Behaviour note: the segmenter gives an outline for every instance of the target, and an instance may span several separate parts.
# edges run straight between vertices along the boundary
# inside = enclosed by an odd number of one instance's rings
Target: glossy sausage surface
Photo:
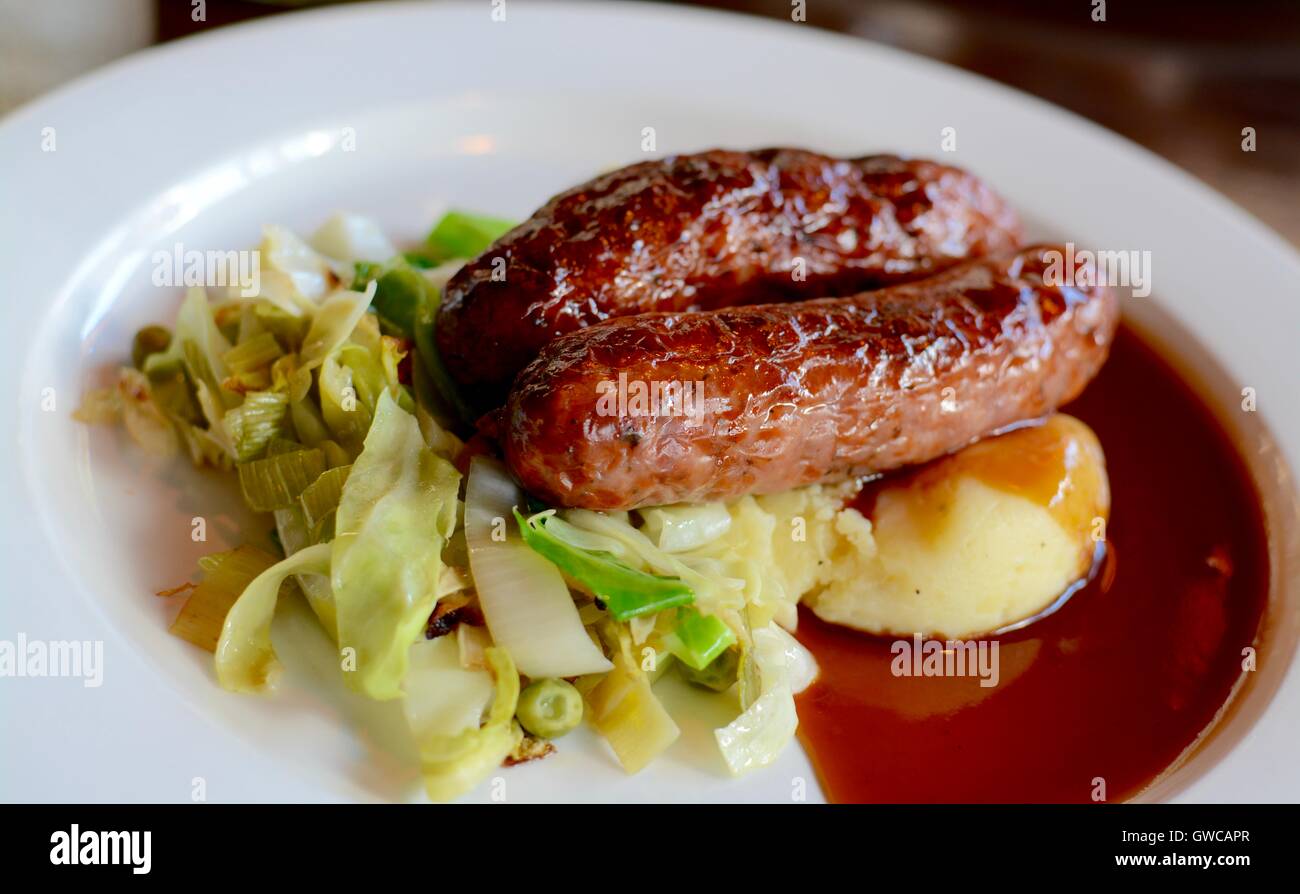
[[[1120,317],[1116,292],[1105,286],[1048,285],[1052,246],[1038,246],[962,264],[930,278],[845,298],[614,319],[555,339],[520,373],[498,424],[506,461],[526,489],[554,505],[605,510],[718,500],[877,473],[932,459],[1013,424],[1041,416],[1076,396],[1102,366]]]
[[[959,261],[1015,247],[1021,234],[1017,217],[1004,201],[972,174],[934,162],[879,156],[845,160],[796,149],[771,149],[752,152],[714,151],[644,162],[609,173],[558,196],[451,278],[436,322],[437,349],[451,374],[480,408],[498,406],[515,374],[552,338],[609,318],[645,312],[695,310],[843,295],[926,276]]]

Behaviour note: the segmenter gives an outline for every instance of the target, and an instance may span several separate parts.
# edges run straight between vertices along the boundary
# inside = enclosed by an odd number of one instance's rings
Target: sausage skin
[[[654,311],[708,310],[731,306],[837,296],[927,276],[958,261],[1012,248],[1019,243],[1020,225],[1015,212],[979,179],[958,169],[930,162],[881,155],[846,161],[794,148],[749,152],[717,150],[644,162],[602,176],[557,196],[450,279],[436,322],[436,346],[450,373],[479,407],[498,407],[515,374],[552,338],[612,317]]]
[[[924,280],[843,298],[682,313],[661,313],[614,319],[555,339],[519,374],[499,423],[505,458],[524,488],[554,505],[602,510],[719,500],[878,473],[936,458],[1015,423],[1044,415],[1079,394],[1107,357],[1119,318],[1118,297],[1109,286],[1055,286],[1044,283],[1054,246],[1038,246],[962,264]]]

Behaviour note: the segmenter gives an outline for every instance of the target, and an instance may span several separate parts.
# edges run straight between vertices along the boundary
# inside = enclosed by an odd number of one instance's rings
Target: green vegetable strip
[[[604,601],[611,615],[620,621],[691,603],[694,599],[693,590],[678,578],[653,575],[627,566],[607,552],[578,549],[559,539],[547,531],[543,520],[535,516],[525,519],[515,507],[514,512],[525,543]]]
[[[435,345],[434,335],[436,316],[441,300],[441,292],[425,281],[424,299],[421,303],[416,318],[414,337],[418,357],[434,386],[434,390],[440,395],[451,410],[462,422],[471,423],[477,416],[460,393],[442,362]]]
[[[728,648],[736,642],[736,636],[729,626],[716,616],[702,614],[693,608],[679,609],[677,626],[666,639],[668,650],[686,665],[698,671],[704,670]]]
[[[236,466],[246,504],[256,511],[269,511],[296,506],[301,493],[326,470],[325,455],[319,448],[275,455]]]
[[[431,253],[437,261],[459,258],[472,258],[483,252],[495,241],[517,224],[513,221],[452,209],[440,219],[426,239]]]
[[[223,419],[223,424],[235,451],[235,457],[238,462],[245,462],[256,458],[280,432],[288,409],[288,399],[285,394],[273,392],[250,392],[240,406],[226,413]]]
[[[268,366],[281,356],[283,352],[275,338],[270,332],[264,331],[233,347],[223,355],[222,360],[233,374],[250,373]]]
[[[381,318],[407,337],[413,337],[420,306],[426,300],[425,293],[431,289],[428,281],[418,271],[405,267],[398,267],[382,274],[378,279],[377,289],[372,305]]]
[[[403,253],[402,258],[410,265],[418,269],[430,269],[437,266],[437,261],[430,256],[422,252],[416,251],[408,251]]]
[[[308,527],[314,530],[324,518],[338,507],[344,485],[351,469],[351,464],[333,468],[324,472],[301,493],[300,499]]]

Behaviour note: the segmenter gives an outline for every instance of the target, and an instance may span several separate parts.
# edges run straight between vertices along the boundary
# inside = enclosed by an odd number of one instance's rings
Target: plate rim
[[[399,13],[435,17],[471,9],[482,13],[482,5],[469,2],[422,4],[399,2],[327,7],[225,27],[141,51],[81,77],[36,100],[19,107],[0,120],[0,156],[5,152],[17,131],[63,108],[86,102],[115,83],[129,79],[135,71],[149,72],[194,52],[196,47],[216,47],[248,41],[254,33],[263,35],[332,25],[335,18],[381,18]],[[1135,143],[1073,113],[999,83],[914,54],[850,36],[825,31],[803,23],[798,31],[781,39],[829,45],[855,53],[875,53],[895,64],[974,84],[982,92],[993,92],[1020,105],[1028,105],[1062,122],[1062,127],[1081,127],[1131,156],[1176,177],[1178,190],[1212,206],[1261,245],[1262,249],[1276,253],[1293,272],[1300,273],[1300,252],[1254,216],[1190,174]],[[598,4],[575,2],[527,3],[531,9],[592,20],[593,15],[616,21],[648,16],[672,27],[682,19],[709,20],[729,28],[741,27],[774,34],[776,29],[791,27],[781,22],[709,9],[675,7],[637,1],[632,3]],[[16,445],[7,441],[0,456],[10,459],[0,480],[13,484],[12,471],[23,467],[8,453]],[[1278,683],[1292,691],[1300,687],[1300,676],[1293,661],[1288,678]],[[25,371],[29,366],[25,354],[19,364],[11,357],[0,363],[0,369]],[[1293,457],[1300,444],[1284,443],[1281,448]],[[1216,346],[1201,339],[1204,349],[1217,356]],[[17,560],[8,543],[0,554]],[[26,486],[20,491],[29,502],[35,497]],[[1183,795],[1196,794],[1197,779]],[[0,530],[12,530],[12,522],[6,518]],[[115,625],[102,619],[111,632]]]

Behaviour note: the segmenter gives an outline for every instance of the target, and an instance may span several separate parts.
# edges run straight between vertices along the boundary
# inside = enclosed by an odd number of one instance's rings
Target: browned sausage
[[[556,339],[518,376],[501,420],[501,439],[509,466],[526,489],[555,505],[605,510],[726,499],[880,472],[933,459],[1016,422],[1041,416],[1077,395],[1102,366],[1118,322],[1118,301],[1113,288],[1045,285],[1049,245],[961,264],[929,279],[845,298],[615,319]]]
[[[1015,247],[1021,230],[1015,213],[976,177],[944,165],[889,156],[844,160],[795,149],[771,149],[753,152],[715,151],[645,162],[610,173],[559,195],[450,279],[436,325],[437,348],[449,371],[479,407],[498,406],[514,376],[553,337],[616,316],[652,311],[683,311],[841,295],[926,276],[958,261]]]

